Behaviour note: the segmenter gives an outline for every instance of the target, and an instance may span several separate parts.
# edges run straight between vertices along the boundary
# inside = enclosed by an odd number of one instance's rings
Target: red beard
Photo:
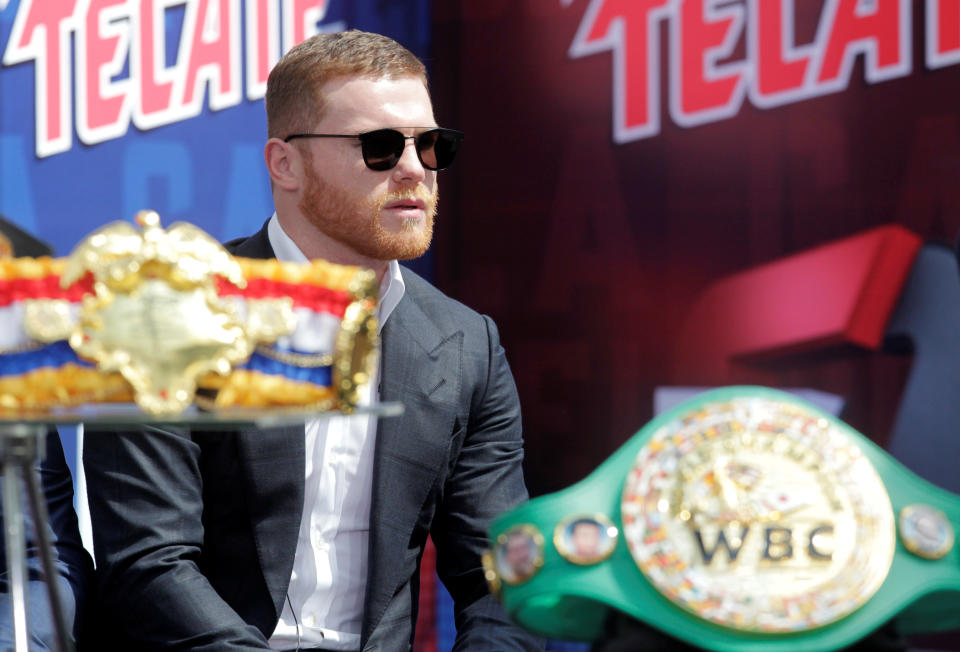
[[[376,260],[406,260],[416,258],[424,254],[429,247],[432,239],[434,218],[437,210],[438,194],[436,189],[432,194],[421,184],[372,199],[353,200],[345,191],[322,180],[317,173],[308,157],[304,161],[307,178],[307,184],[299,205],[300,210],[313,226],[326,235],[365,257]],[[399,200],[416,198],[425,202],[425,219],[421,222],[404,222],[396,232],[385,230],[382,221],[382,210],[387,203]]]

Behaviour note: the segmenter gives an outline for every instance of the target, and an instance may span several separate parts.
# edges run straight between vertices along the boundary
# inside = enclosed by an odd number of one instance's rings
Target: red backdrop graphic
[[[436,274],[442,289],[496,318],[521,392],[527,440],[527,478],[534,495],[562,488],[586,475],[652,416],[652,392],[657,385],[743,382],[812,387],[846,396],[850,423],[881,443],[887,435],[910,364],[910,357],[849,346],[767,361],[731,380],[676,367],[678,334],[698,293],[719,278],[884,224],[899,223],[926,240],[954,241],[960,226],[960,71],[953,48],[960,32],[960,6],[955,0],[848,2],[770,0],[793,20],[783,51],[808,63],[806,94],[785,95],[768,107],[748,94],[733,110],[693,126],[680,126],[671,107],[672,80],[683,62],[707,62],[713,70],[743,76],[745,88],[756,80],[758,50],[749,43],[757,2],[566,0],[447,0],[434,4],[433,85],[440,122],[467,131],[462,158],[442,179]],[[649,45],[658,132],[617,142],[618,58],[618,50]],[[620,34],[619,46],[570,54],[582,24],[591,19]],[[719,21],[684,53],[677,24],[692,8],[702,8],[699,22]],[[829,59],[834,75],[848,67],[847,85],[816,86]],[[645,7],[648,30],[635,25]]]

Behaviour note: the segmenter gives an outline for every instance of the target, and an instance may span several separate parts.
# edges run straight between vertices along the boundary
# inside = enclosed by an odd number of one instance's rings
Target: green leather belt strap
[[[492,549],[484,558],[488,580],[513,620],[541,636],[592,641],[600,636],[609,611],[614,608],[692,644],[719,650],[825,650],[849,645],[895,617],[904,634],[960,628],[960,553],[953,533],[960,527],[960,497],[922,480],[849,426],[790,394],[759,387],[733,387],[707,392],[653,420],[583,481],[565,490],[529,501],[494,521],[490,530]]]

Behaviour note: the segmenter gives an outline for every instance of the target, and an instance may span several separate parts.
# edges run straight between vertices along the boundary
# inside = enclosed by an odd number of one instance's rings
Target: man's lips
[[[420,199],[412,198],[414,199],[406,199],[393,201],[384,205],[384,209],[391,210],[425,210],[426,206],[426,202]]]

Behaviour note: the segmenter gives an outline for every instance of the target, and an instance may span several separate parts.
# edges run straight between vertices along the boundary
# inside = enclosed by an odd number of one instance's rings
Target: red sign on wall
[[[730,118],[740,112],[746,98],[757,108],[770,108],[848,89],[857,55],[865,55],[864,77],[868,83],[888,82],[912,72],[912,0],[828,0],[823,4],[813,42],[796,44],[796,0],[590,0],[568,54],[575,58],[610,50],[613,55],[613,138],[618,144],[658,135],[661,127],[660,105],[661,70],[667,71],[670,117],[678,126],[691,127]],[[930,69],[960,64],[960,0],[925,0],[924,63]],[[667,23],[667,65],[661,65],[661,24]],[[737,48],[745,50],[745,56],[736,57]]]
[[[328,0],[245,0],[243,13],[240,0],[62,0],[58,2],[22,0],[15,16],[10,37],[2,53],[2,66],[33,62],[35,67],[36,156],[46,157],[72,149],[72,125],[75,119],[78,138],[87,146],[125,136],[131,124],[144,131],[201,115],[207,88],[209,109],[216,111],[239,105],[244,99],[255,100],[264,97],[268,72],[280,57],[281,36],[285,51],[314,33],[327,10]],[[183,11],[182,37],[175,51],[168,52],[169,28],[165,19],[171,9]],[[245,80],[241,80],[241,69],[246,68]]]

